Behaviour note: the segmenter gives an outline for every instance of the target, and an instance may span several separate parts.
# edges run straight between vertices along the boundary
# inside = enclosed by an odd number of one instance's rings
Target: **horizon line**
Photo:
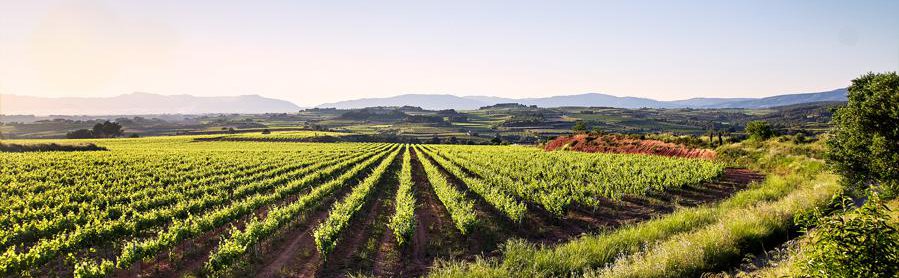
[[[819,93],[830,92],[843,89],[848,89],[848,86],[826,90],[801,92],[778,93],[770,95],[757,97],[730,97],[698,96],[686,98],[667,100],[649,97],[626,95],[623,96],[610,93],[600,92],[591,92],[553,95],[537,97],[504,97],[491,95],[477,94],[430,93],[403,93],[386,96],[352,98],[320,103],[309,106],[299,105],[290,100],[276,97],[271,97],[258,93],[253,93],[233,95],[220,95],[210,96],[196,95],[188,93],[180,93],[172,94],[137,91],[104,96],[38,96],[34,95],[0,92],[0,95],[49,99],[76,98],[93,99],[100,98],[113,98],[133,94],[145,94],[169,97],[174,96],[185,96],[201,98],[234,97],[255,96],[289,102],[294,105],[303,108],[312,108],[328,104],[335,104],[341,102],[365,100],[378,99],[385,99],[412,95],[433,96],[451,96],[460,98],[481,97],[485,97],[515,100],[528,100],[546,98],[576,96],[595,94],[604,95],[620,98],[632,98],[645,99],[662,102],[672,102],[699,99],[761,99],[778,96],[789,95]]]

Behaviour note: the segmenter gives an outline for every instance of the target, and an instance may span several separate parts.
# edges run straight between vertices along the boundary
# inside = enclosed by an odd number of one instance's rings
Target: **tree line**
[[[111,138],[120,137],[124,135],[124,131],[120,123],[114,122],[106,121],[104,122],[95,124],[92,129],[81,129],[69,132],[66,135],[67,138],[72,139],[99,138]]]

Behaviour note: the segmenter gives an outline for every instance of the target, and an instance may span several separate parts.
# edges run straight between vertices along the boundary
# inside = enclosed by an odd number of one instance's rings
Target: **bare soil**
[[[716,155],[715,150],[696,148],[692,148],[684,145],[664,142],[657,140],[642,140],[619,135],[600,135],[578,134],[569,136],[560,136],[546,143],[544,149],[548,151],[559,150],[568,150],[594,153],[598,152],[605,153],[619,153],[656,155],[678,157],[694,158],[713,159]]]

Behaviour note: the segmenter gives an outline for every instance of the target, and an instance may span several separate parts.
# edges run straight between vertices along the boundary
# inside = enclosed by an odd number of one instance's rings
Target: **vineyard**
[[[547,152],[534,147],[510,146],[423,145],[376,143],[198,142],[182,136],[162,138],[94,140],[108,151],[84,151],[0,153],[0,212],[0,276],[73,276],[80,277],[135,276],[336,276],[351,273],[409,276],[425,274],[436,259],[472,259],[479,255],[488,256],[510,238],[548,244],[562,243],[585,233],[592,233],[647,220],[685,206],[694,206],[728,197],[760,177],[707,160],[621,154],[595,154],[563,151]]]

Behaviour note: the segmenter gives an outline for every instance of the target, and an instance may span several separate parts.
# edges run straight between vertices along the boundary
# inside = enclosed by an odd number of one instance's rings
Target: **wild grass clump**
[[[588,273],[587,277],[683,277],[696,276],[705,271],[715,270],[734,264],[747,252],[763,250],[766,243],[771,243],[769,239],[784,235],[793,224],[794,215],[828,203],[832,196],[840,191],[840,187],[832,174],[824,174],[811,186],[796,190],[780,200],[764,203],[750,207],[732,210],[722,216],[722,221],[695,231],[678,235],[650,246],[646,250],[618,260],[610,266]]]
[[[824,170],[825,166],[824,157],[826,149],[822,140],[809,143],[797,143],[790,141],[780,142],[779,137],[765,141],[746,141],[720,147],[716,150],[718,155],[715,159],[732,167],[746,167],[756,171],[782,175],[797,174],[811,176]]]

